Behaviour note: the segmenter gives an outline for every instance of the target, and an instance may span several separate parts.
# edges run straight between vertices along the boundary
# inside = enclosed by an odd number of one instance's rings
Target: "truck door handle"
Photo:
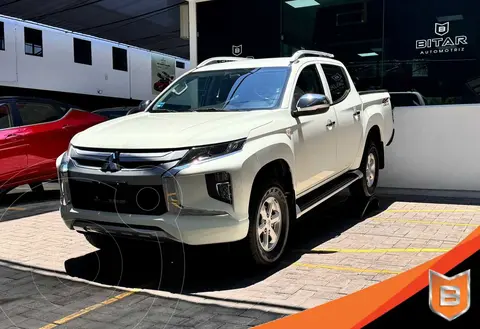
[[[355,109],[353,115],[355,119],[358,119],[359,115],[360,117],[360,112],[362,111]]]
[[[334,129],[332,128],[335,126],[336,122],[334,121],[328,120],[327,124],[326,126],[328,130]]]

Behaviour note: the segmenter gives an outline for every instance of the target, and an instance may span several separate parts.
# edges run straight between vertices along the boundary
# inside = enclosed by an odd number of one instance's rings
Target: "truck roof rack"
[[[329,53],[319,51],[307,50],[299,50],[292,55],[290,60],[291,62],[292,63],[303,57],[321,57],[334,58],[334,55]]]
[[[235,61],[246,60],[250,58],[238,57],[214,57],[206,60],[197,65],[197,68],[212,64],[227,62],[231,62]]]

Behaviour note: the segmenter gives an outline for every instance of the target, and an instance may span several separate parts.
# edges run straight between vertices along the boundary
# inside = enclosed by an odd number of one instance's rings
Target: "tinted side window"
[[[112,47],[112,55],[113,69],[127,72],[128,70],[127,50],[122,48]]]
[[[30,125],[55,121],[63,117],[64,113],[61,109],[51,104],[44,103],[26,102],[17,102],[17,109],[20,116],[24,125]]]
[[[4,129],[9,128],[13,126],[12,122],[12,118],[10,109],[10,105],[5,103],[0,103],[0,129]]]
[[[42,57],[43,55],[43,41],[42,32],[43,31],[26,27],[24,28],[25,50],[25,54],[30,55]]]
[[[343,69],[339,66],[322,64],[322,67],[326,76],[327,82],[329,86],[333,104],[341,100],[349,93],[350,89],[348,79]]]
[[[77,63],[81,64],[92,65],[92,55],[91,42],[87,40],[84,40],[75,38],[73,39],[74,55],[74,62]]]
[[[0,23],[0,50],[5,50],[5,41],[4,28],[4,24],[1,20]]]
[[[294,96],[292,106],[295,107],[297,103],[301,96],[308,93],[320,94],[324,94],[324,89],[316,68],[316,64],[312,64],[305,67],[300,74],[296,84],[294,92]]]

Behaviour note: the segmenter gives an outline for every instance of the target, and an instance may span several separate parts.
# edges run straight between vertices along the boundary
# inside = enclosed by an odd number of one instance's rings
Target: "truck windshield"
[[[274,109],[279,106],[290,70],[288,67],[271,67],[267,68],[252,68],[215,71],[194,72],[185,76],[170,86],[167,90],[152,106],[149,111],[156,112],[220,111],[240,111]]]

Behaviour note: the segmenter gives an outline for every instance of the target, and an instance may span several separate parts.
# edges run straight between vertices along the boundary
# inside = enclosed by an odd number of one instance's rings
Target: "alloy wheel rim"
[[[275,197],[271,196],[264,200],[260,206],[259,212],[257,220],[257,239],[261,247],[264,251],[269,252],[273,250],[277,245],[280,238],[281,231],[282,227],[282,214],[279,201]]]
[[[372,187],[374,183],[375,179],[376,171],[376,161],[375,156],[371,153],[370,153],[367,158],[366,169],[366,177],[367,185],[368,187]]]

